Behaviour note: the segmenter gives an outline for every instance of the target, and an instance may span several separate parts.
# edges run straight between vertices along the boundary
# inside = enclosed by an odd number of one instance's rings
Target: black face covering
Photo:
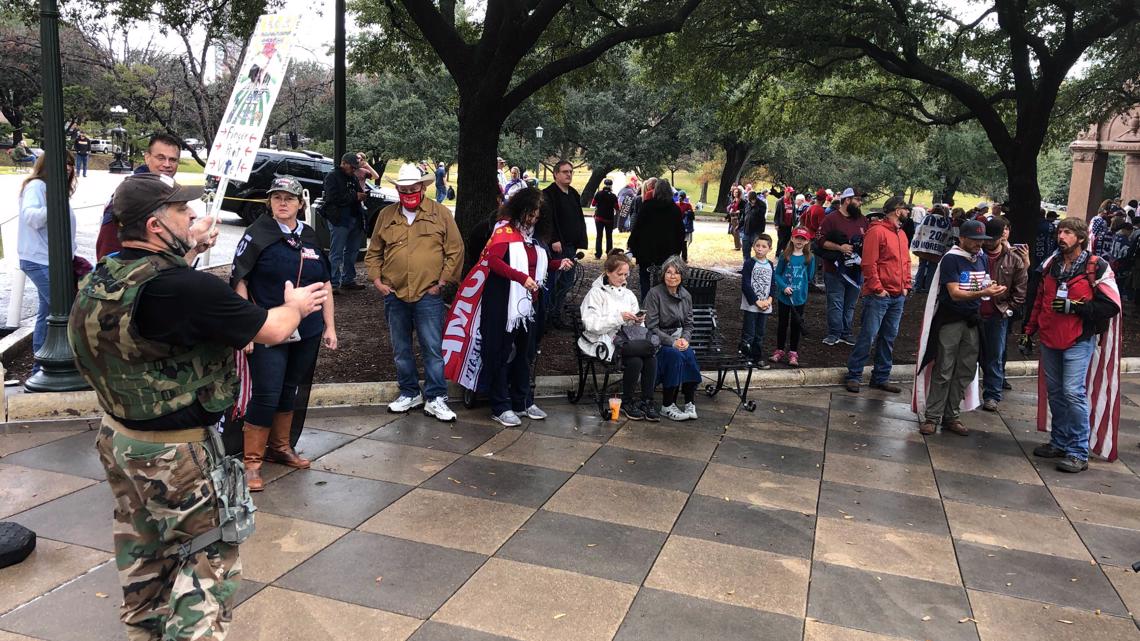
[[[159,237],[170,252],[180,257],[183,257],[194,247],[185,240],[180,238],[169,229],[161,219],[156,218],[156,220],[170,236],[172,240],[169,240],[160,236]]]

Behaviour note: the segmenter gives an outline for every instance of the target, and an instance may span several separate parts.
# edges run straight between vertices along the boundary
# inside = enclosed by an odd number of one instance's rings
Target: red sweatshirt
[[[870,225],[864,237],[861,263],[864,279],[862,290],[864,296],[875,295],[884,290],[890,295],[899,295],[911,288],[911,277],[909,243],[905,234],[896,223],[885,220],[877,220]]]

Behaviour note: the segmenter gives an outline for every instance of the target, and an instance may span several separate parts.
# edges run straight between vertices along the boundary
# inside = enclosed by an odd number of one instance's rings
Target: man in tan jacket
[[[447,387],[441,350],[443,325],[446,309],[441,297],[441,289],[445,284],[459,282],[463,260],[463,243],[452,213],[448,208],[425,197],[425,189],[433,180],[432,174],[422,175],[414,165],[401,166],[397,179],[393,181],[401,201],[388,206],[379,213],[365,258],[369,278],[384,298],[400,392],[398,398],[389,404],[389,412],[404,413],[423,405],[424,412],[442,421],[453,421],[457,417],[447,406]],[[418,338],[424,365],[425,382],[421,391],[412,345],[413,328]]]

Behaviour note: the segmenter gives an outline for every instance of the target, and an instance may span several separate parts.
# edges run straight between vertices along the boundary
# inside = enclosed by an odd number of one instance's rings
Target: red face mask
[[[406,210],[416,210],[423,200],[423,191],[421,190],[414,193],[405,193],[401,192],[399,195],[401,204]]]

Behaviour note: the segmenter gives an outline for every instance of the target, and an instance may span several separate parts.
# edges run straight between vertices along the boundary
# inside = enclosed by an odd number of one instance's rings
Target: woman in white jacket
[[[624,364],[622,411],[628,419],[658,421],[659,415],[653,399],[656,370],[656,347],[651,344],[651,337],[644,327],[644,312],[640,310],[637,296],[625,286],[631,269],[631,262],[622,249],[613,249],[604,263],[604,273],[596,279],[581,303],[581,316],[584,330],[578,341],[579,348],[588,355],[611,361],[619,351]],[[641,400],[634,399],[639,379],[641,384]]]
[[[46,320],[50,312],[50,296],[47,215],[46,154],[42,154],[36,161],[31,174],[22,184],[18,200],[19,216],[17,247],[20,268],[36,287],[39,301],[38,311],[33,336],[33,353],[38,352],[44,341],[46,333]],[[74,159],[69,152],[66,157],[69,196],[74,193],[76,185]],[[76,224],[74,211],[69,207],[71,236],[70,240],[71,254],[68,258],[69,268],[76,249]]]

